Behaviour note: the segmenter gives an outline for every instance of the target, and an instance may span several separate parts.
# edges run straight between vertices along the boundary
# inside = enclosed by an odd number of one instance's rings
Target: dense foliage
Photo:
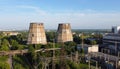
[[[14,55],[16,56],[13,56],[13,68],[16,69],[30,69],[30,65],[27,63],[27,59],[25,59],[26,57],[18,55]]]
[[[7,62],[8,57],[6,56],[0,56],[0,69],[10,69],[10,66]]]
[[[92,34],[81,33],[77,33],[73,35],[73,39],[74,41],[62,43],[55,43],[55,38],[56,34],[53,30],[52,32],[46,32],[47,42],[49,42],[45,45],[38,44],[34,45],[26,45],[28,32],[19,32],[22,33],[15,36],[4,36],[4,34],[0,33],[0,51],[18,50],[27,49],[28,49],[28,53],[23,55],[14,55],[13,58],[13,63],[14,69],[32,69],[37,68],[41,69],[45,68],[45,63],[48,63],[47,66],[49,69],[52,69],[52,64],[53,62],[48,60],[52,60],[54,55],[56,60],[55,63],[54,61],[55,67],[57,69],[61,69],[59,68],[63,65],[65,65],[65,69],[88,69],[88,64],[86,64],[84,57],[84,51],[83,49],[79,51],[78,51],[80,56],[79,57],[79,58],[83,59],[78,61],[80,62],[73,61],[69,59],[66,59],[63,63],[61,60],[61,55],[63,55],[64,53],[65,57],[63,58],[68,58],[73,54],[72,56],[75,57],[75,53],[77,52],[77,44],[81,44],[81,43],[93,45],[101,43],[102,35],[98,34],[90,35]],[[10,69],[10,68],[9,64],[1,60],[8,60],[4,58],[6,57],[3,58],[0,58],[0,69]],[[53,51],[45,51],[45,49],[49,49],[50,48],[60,48],[64,50],[58,50],[54,51],[55,53],[53,54]],[[43,49],[39,52],[35,52],[35,50],[40,50],[38,49]]]
[[[21,32],[21,33],[15,36],[15,35],[8,36],[4,36],[4,34],[2,33],[0,33],[0,51],[4,51],[13,50],[20,50],[26,48],[27,32]]]

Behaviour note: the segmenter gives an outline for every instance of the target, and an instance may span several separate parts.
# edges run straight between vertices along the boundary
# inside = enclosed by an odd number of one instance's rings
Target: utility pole
[[[45,63],[44,61],[45,65],[45,69],[47,69],[47,59],[45,57]]]
[[[117,57],[116,60],[116,69],[117,69],[117,65],[119,63],[117,61]]]
[[[82,56],[84,56],[84,42],[83,38],[84,34],[82,32]]]
[[[90,59],[89,61],[89,69],[90,69]]]
[[[120,58],[120,52],[118,50],[118,55],[117,53],[118,58]],[[116,58],[116,68],[117,69],[117,66],[118,62],[117,61],[120,59],[117,60]]]
[[[35,64],[34,68],[37,69],[37,53],[35,51]],[[35,49],[36,51],[36,44],[34,44]]]
[[[83,32],[82,34],[82,50],[83,48],[84,43],[83,38]]]
[[[91,68],[90,65],[91,61],[90,63],[91,56],[90,58],[90,54],[88,55],[89,59],[88,64],[89,65],[89,69]]]
[[[60,69],[66,69],[66,68],[65,55],[64,46],[64,42],[62,42],[62,45],[60,58]]]
[[[10,53],[9,58],[10,64],[10,68],[13,69],[13,64],[12,55]]]
[[[76,51],[75,54],[75,62],[78,63],[78,51]]]
[[[52,61],[52,69],[55,69],[55,65],[54,61],[55,57],[55,50],[53,50],[53,54]],[[53,48],[55,48],[55,40],[53,38]]]
[[[98,62],[96,60],[96,69],[98,69]]]
[[[99,46],[101,42],[100,31],[98,32],[99,34]]]
[[[71,51],[70,59],[72,62],[72,53]]]
[[[117,55],[117,41],[115,41],[115,55]]]
[[[0,39],[0,47],[1,45],[1,37]]]
[[[118,59],[120,56],[120,52],[118,50]]]

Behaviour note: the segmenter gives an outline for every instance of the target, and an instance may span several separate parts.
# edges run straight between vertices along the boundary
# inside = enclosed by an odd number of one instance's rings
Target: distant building
[[[112,29],[112,33],[116,34],[120,34],[120,26],[113,26]]]
[[[66,23],[68,24],[62,24],[64,23],[60,24],[59,24],[57,32],[57,42],[59,43],[64,42],[73,41],[73,36],[72,35],[71,28],[70,24]]]
[[[71,33],[74,35],[77,33],[75,32]]]
[[[27,44],[47,44],[47,42],[45,32],[43,23],[30,23],[29,32]]]
[[[90,45],[84,44],[83,47],[85,53],[87,54],[88,53],[95,52],[99,52],[99,48],[98,45]],[[82,49],[82,45],[78,45],[77,47],[79,51],[80,50]]]
[[[15,35],[15,36],[19,34],[20,34],[20,33],[13,31],[3,31],[2,34],[3,32],[4,36],[10,36]]]

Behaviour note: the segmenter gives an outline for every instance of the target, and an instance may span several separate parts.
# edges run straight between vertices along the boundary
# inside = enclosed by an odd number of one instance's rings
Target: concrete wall
[[[90,47],[88,47],[88,53],[93,52],[98,52],[98,45],[93,45]]]

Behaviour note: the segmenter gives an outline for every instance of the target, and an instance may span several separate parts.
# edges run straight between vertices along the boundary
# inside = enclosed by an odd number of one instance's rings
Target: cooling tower
[[[57,42],[59,43],[64,42],[73,41],[73,36],[72,35],[71,28],[70,24],[59,24],[57,32]]]
[[[28,36],[28,40],[27,44],[47,44],[45,32],[43,23],[30,23],[29,32]]]

